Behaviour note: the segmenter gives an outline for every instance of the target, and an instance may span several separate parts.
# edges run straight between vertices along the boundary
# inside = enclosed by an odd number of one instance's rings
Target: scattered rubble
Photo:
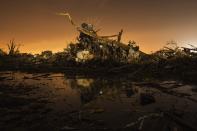
[[[61,13],[58,15],[62,15],[68,17],[72,25],[79,31],[79,35],[76,43],[71,43],[61,52],[54,53],[51,51],[44,51],[40,54],[36,54],[20,53],[20,44],[17,44],[13,39],[8,46],[8,54],[1,49],[0,50],[0,70],[17,70],[46,72],[49,71],[57,71],[78,74],[92,74],[96,75],[103,74],[113,75],[114,73],[121,75],[121,74],[128,75],[129,78],[136,78],[141,79],[147,77],[167,77],[171,76],[173,77],[177,77],[186,81],[190,81],[195,82],[197,77],[197,69],[196,71],[197,63],[196,64],[197,56],[197,48],[190,44],[191,48],[187,47],[178,47],[177,43],[173,41],[168,42],[166,46],[160,50],[152,53],[153,54],[147,54],[141,51],[139,45],[134,41],[130,41],[127,43],[123,43],[121,40],[123,34],[123,30],[114,35],[106,36],[100,36],[98,31],[92,24],[88,23],[83,23],[79,26],[75,24],[71,17],[68,13]]]

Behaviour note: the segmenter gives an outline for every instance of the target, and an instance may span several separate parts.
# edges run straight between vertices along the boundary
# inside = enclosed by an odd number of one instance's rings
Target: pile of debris
[[[79,43],[73,44],[74,43],[69,44],[67,51],[68,53],[72,54],[75,58],[76,62],[85,62],[89,60],[102,60],[100,61],[107,60],[112,60],[117,62],[126,63],[130,63],[135,60],[139,60],[141,52],[140,53],[139,47],[134,41],[130,41],[127,45],[121,42],[121,39],[123,31],[122,29],[118,34],[109,36],[100,36],[97,34],[99,30],[95,30],[93,25],[88,23],[82,23],[81,26],[77,26],[73,21],[71,17],[68,13],[61,13],[58,15],[62,15],[68,17],[71,23],[80,33],[79,37],[77,38],[78,42]],[[112,39],[112,38],[116,38],[117,39]]]
[[[168,41],[170,42],[167,42],[166,46],[164,46],[161,50],[157,51],[152,54],[151,55],[153,59],[154,60],[158,61],[159,60],[168,60],[174,58],[189,57],[195,57],[197,53],[197,47],[196,47],[192,45],[189,45],[193,48],[183,47],[179,47],[177,43],[178,42],[172,41]]]

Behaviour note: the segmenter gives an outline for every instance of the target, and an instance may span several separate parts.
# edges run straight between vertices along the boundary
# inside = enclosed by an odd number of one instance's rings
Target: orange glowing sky
[[[184,46],[187,44],[197,45],[197,0],[0,0],[0,48],[6,49],[6,45],[9,41],[9,40],[14,38],[16,42],[20,43],[22,45],[21,52],[38,53],[44,50],[61,51],[65,48],[70,41],[74,41],[78,34],[74,27],[68,22],[68,20],[61,16],[57,16],[56,13],[66,11],[70,13],[77,24],[87,21],[95,24],[97,28],[101,28],[100,35],[110,35],[115,34],[122,29],[124,30],[123,38],[123,42],[127,43],[130,40],[135,40],[143,51],[150,53],[163,47],[167,41],[174,40],[180,43],[180,46]]]

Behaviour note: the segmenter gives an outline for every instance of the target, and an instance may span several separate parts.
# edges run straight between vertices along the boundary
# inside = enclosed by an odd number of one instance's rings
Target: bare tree
[[[0,56],[7,54],[3,51],[4,50],[0,48]]]
[[[7,43],[8,49],[8,55],[12,56],[18,54],[19,54],[19,52],[20,44],[16,44],[14,38],[12,41],[11,39],[8,45]]]

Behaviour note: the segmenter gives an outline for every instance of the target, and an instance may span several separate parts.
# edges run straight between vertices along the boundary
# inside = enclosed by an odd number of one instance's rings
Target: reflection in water
[[[109,99],[111,100],[120,99],[121,96],[119,95],[123,95],[129,98],[138,93],[139,88],[135,86],[128,82],[129,83],[124,83],[120,81],[109,80],[103,79],[97,79],[85,78],[81,78],[75,77],[77,78],[72,78],[71,83],[72,88],[78,90],[79,94],[80,94],[81,102],[82,105],[86,104],[94,100],[102,97],[103,98]]]
[[[5,121],[6,125],[4,125],[6,129],[10,129],[10,126],[16,127],[21,124],[26,129],[29,125],[25,125],[23,120],[29,120],[29,122],[33,127],[31,128],[36,130],[38,125],[32,125],[32,123],[41,123],[42,129],[46,129],[45,126],[50,130],[56,130],[58,126],[84,127],[89,127],[90,122],[94,128],[96,124],[93,122],[98,122],[98,126],[117,128],[122,128],[129,123],[137,120],[141,116],[145,115],[149,113],[158,111],[158,109],[167,111],[170,110],[181,112],[191,112],[186,115],[187,121],[195,123],[197,115],[196,116],[197,104],[196,105],[197,97],[197,92],[195,92],[196,86],[181,84],[175,81],[173,82],[140,82],[134,82],[130,80],[120,79],[98,78],[91,78],[79,76],[69,76],[60,73],[58,74],[51,73],[45,74],[37,73],[39,74],[31,74],[18,72],[10,73],[1,73],[0,90],[0,107],[0,116],[6,116],[9,121],[8,122],[1,117],[0,122]],[[23,119],[16,123],[17,118]],[[44,119],[39,119],[41,115]],[[49,125],[45,123],[54,123]],[[159,122],[152,125],[157,125]],[[20,130],[22,128],[16,128]],[[157,130],[153,128],[152,130]],[[26,115],[22,114],[26,113]]]
[[[86,79],[82,78],[84,79],[76,79],[76,81],[77,85],[85,88],[89,88],[93,82],[95,80],[91,79]]]

